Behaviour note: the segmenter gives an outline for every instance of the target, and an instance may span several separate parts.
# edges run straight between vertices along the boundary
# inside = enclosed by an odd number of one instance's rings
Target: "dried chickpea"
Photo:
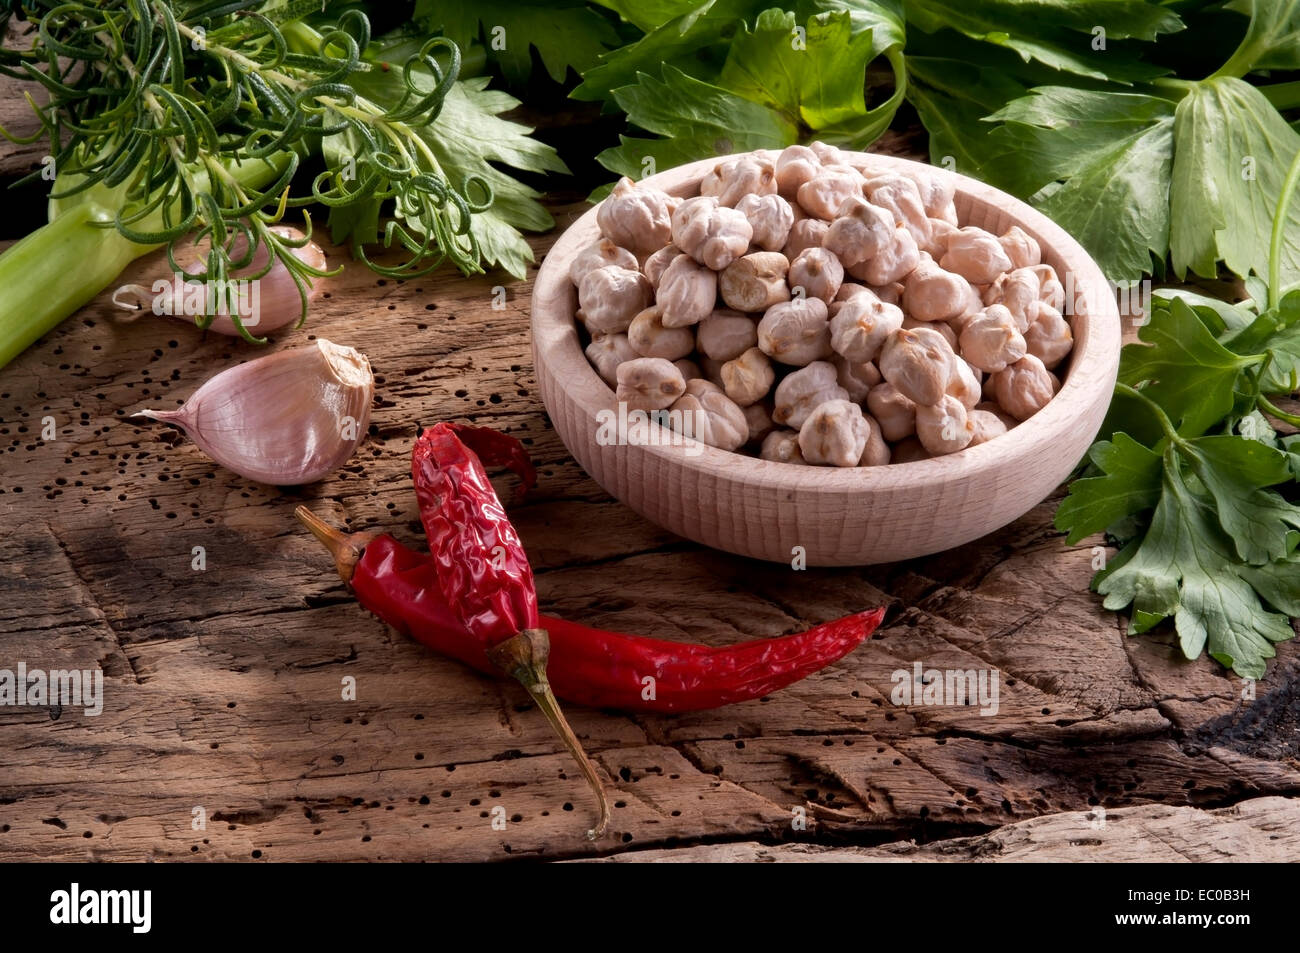
[[[748,425],[748,444],[760,444],[765,437],[775,429],[775,425],[771,418],[771,408],[766,403],[758,402],[742,408]]]
[[[846,467],[858,465],[871,433],[871,428],[858,405],[846,399],[836,399],[823,402],[810,413],[799,430],[799,446],[803,457],[808,463]]]
[[[972,425],[973,435],[969,446],[977,446],[997,437],[1005,434],[1008,430],[1007,426],[1001,418],[993,413],[976,408],[969,411],[968,416],[968,422]]]
[[[1073,343],[1072,333],[1069,325],[1058,310],[1043,302],[1035,302],[1029,311],[1033,315],[1031,325],[1024,334],[1027,352],[1038,358],[1049,371],[1059,365],[1072,349]]]
[[[718,163],[701,181],[699,195],[716,197],[721,206],[734,207],[744,196],[775,194],[777,190],[775,166],[766,156],[760,153],[745,155]]]
[[[789,270],[789,262],[781,252],[755,252],[737,259],[721,272],[718,279],[720,293],[727,306],[743,312],[763,312],[773,305],[790,299],[790,293],[786,278]]]
[[[680,249],[670,243],[647,257],[642,270],[654,289],[658,289],[665,271],[672,261],[684,254]]]
[[[807,461],[803,459],[799,444],[799,435],[796,431],[784,429],[776,429],[767,435],[763,440],[760,451],[760,459],[784,463],[803,464]]]
[[[634,271],[638,270],[639,264],[636,257],[631,251],[619,247],[607,238],[602,238],[580,250],[569,266],[569,277],[575,286],[580,285],[583,277],[589,272],[602,267],[615,266]]]
[[[804,367],[811,362],[827,358],[832,354],[827,306],[820,298],[804,298],[776,304],[769,308],[758,325],[759,347],[769,356],[782,363]]]
[[[956,452],[968,446],[974,437],[974,428],[968,418],[967,408],[955,397],[946,394],[939,402],[931,406],[918,406],[916,413],[916,435],[927,452],[935,456]]]
[[[794,223],[794,213],[790,204],[780,195],[745,195],[733,206],[744,215],[750,223],[753,233],[752,244],[760,249],[771,252],[778,252],[785,246]]]
[[[1039,279],[1039,288],[1038,299],[1064,312],[1065,306],[1065,290],[1052,266],[1045,264],[1034,265],[1029,268]]]
[[[990,286],[977,286],[966,281],[965,292],[965,299],[961,309],[957,315],[949,319],[949,323],[954,329],[959,334],[969,320],[979,313],[984,310],[985,306],[982,299],[981,287],[986,288]]]
[[[786,376],[776,388],[773,420],[779,425],[800,428],[811,412],[823,402],[835,400],[848,401],[848,392],[837,384],[837,370],[834,365],[826,361],[817,361]]]
[[[901,306],[904,292],[904,285],[898,281],[877,287],[871,289],[882,302]]]
[[[891,448],[891,463],[900,464],[928,459],[932,456],[924,447],[916,436],[912,435],[900,441]]]
[[[831,307],[833,308],[835,303],[841,303],[857,295],[865,293],[875,294],[873,290],[865,285],[856,282],[844,281],[837,293]]]
[[[695,349],[695,335],[690,327],[668,328],[663,325],[661,307],[655,304],[641,312],[632,321],[626,336],[637,356],[663,358],[673,362],[685,358]]]
[[[903,225],[907,228],[918,247],[927,244],[930,239],[929,219],[916,182],[907,176],[896,173],[884,173],[867,178],[863,190],[873,203],[886,209],[892,216],[894,223]]]
[[[668,408],[685,392],[687,385],[680,372],[671,362],[662,358],[638,358],[620,364],[617,369],[616,379],[617,385],[616,395],[618,400],[626,404],[629,410],[653,411]]]
[[[776,176],[779,193],[790,200],[794,199],[800,187],[820,172],[821,166],[820,160],[810,148],[800,145],[792,145],[782,151],[776,161]]]
[[[956,362],[956,371],[948,387],[947,394],[957,398],[968,410],[973,408],[980,402],[982,395],[980,371],[972,367],[966,360],[959,358]]]
[[[719,361],[699,354],[699,362],[703,375],[703,379],[711,383],[720,388],[724,387],[724,383],[721,372],[725,362]]]
[[[941,219],[931,218],[929,222],[930,228],[930,240],[920,248],[937,261],[946,253],[949,238],[958,230],[957,226]]]
[[[592,335],[625,332],[635,316],[650,304],[651,290],[648,281],[637,271],[616,266],[606,266],[587,272],[578,288],[579,310],[578,315]]]
[[[696,330],[696,347],[706,357],[724,362],[732,360],[757,345],[757,329],[755,321],[747,315],[724,309],[717,309],[707,318],[700,322]]]
[[[907,329],[903,328],[891,333],[882,347],[877,362],[882,375],[904,395],[918,405],[934,405],[943,398],[954,374],[957,358],[949,344],[939,332],[928,328]]]
[[[992,376],[994,393],[1000,407],[1018,421],[1028,420],[1050,401],[1057,387],[1057,381],[1037,357],[1028,354]]]
[[[841,354],[834,354],[831,359],[837,370],[837,383],[846,390],[850,399],[857,403],[864,403],[871,389],[883,379],[873,362],[853,362],[846,360]]]
[[[848,268],[873,259],[893,240],[895,225],[893,217],[887,210],[871,203],[859,196],[851,196],[837,211],[835,219],[831,222],[823,240],[823,247],[837,256],[844,267]]]
[[[747,251],[753,234],[751,225],[742,212],[719,205],[716,198],[711,196],[700,196],[683,200],[671,217],[671,241],[700,264],[718,272]]]
[[[1007,431],[1013,428],[1019,423],[1016,419],[1004,411],[994,400],[987,399],[976,405],[975,410],[989,413],[998,419]]]
[[[689,256],[683,255],[672,260],[661,278],[656,301],[662,312],[662,320],[665,327],[678,328],[697,323],[712,314],[717,298],[717,275],[706,267],[699,265]]]
[[[874,257],[849,269],[850,275],[864,280],[870,285],[878,287],[893,284],[911,273],[920,262],[920,252],[910,232],[903,226],[895,228],[892,239]]]
[[[696,379],[686,383],[684,393],[671,405],[670,414],[680,412],[683,427],[689,413],[692,420],[690,436],[710,446],[729,451],[738,450],[748,439],[748,423],[742,410],[724,394],[720,388],[708,381]],[[676,429],[677,420],[670,416],[670,425]]]
[[[738,406],[745,407],[752,405],[767,395],[775,382],[775,372],[769,357],[755,346],[722,365],[720,374],[724,391]]]
[[[1006,307],[1016,321],[1017,328],[1022,334],[1027,331],[1030,323],[1029,312],[1032,305],[1039,300],[1040,286],[1040,279],[1033,269],[1027,267],[1011,271],[1001,276],[990,286],[983,296],[983,303],[987,305],[1000,304]]]
[[[958,348],[958,334],[953,328],[954,321],[947,322],[937,321],[933,322],[919,321],[909,317],[905,317],[902,323],[902,327],[909,330],[922,329],[928,329],[938,332],[955,352]]]
[[[673,362],[682,375],[684,380],[688,382],[691,380],[703,378],[703,372],[699,366],[695,361],[688,359],[680,359]]]
[[[795,221],[790,231],[789,236],[782,252],[788,260],[792,260],[808,248],[818,248],[823,247],[823,243],[829,230],[829,223],[812,218],[803,218]]]
[[[830,322],[831,346],[835,352],[851,362],[862,363],[874,360],[890,334],[902,327],[904,318],[903,312],[895,306],[883,303],[869,290],[838,304],[836,313]]]
[[[962,276],[972,283],[985,284],[995,281],[999,275],[1012,269],[1013,265],[996,236],[978,227],[968,226],[959,229],[948,237],[947,248],[939,263],[943,269]]]
[[[830,222],[836,217],[839,209],[851,198],[862,196],[862,178],[855,170],[828,170],[823,166],[819,173],[799,187],[797,194],[798,203],[810,216]]]
[[[641,356],[631,345],[627,334],[615,333],[595,337],[585,348],[585,354],[603,380],[612,388],[617,385],[617,367],[623,363]]]
[[[1004,305],[991,305],[967,323],[959,339],[959,349],[963,358],[976,368],[989,373],[999,373],[1008,365],[1020,360],[1026,354],[1026,341],[1019,331],[1014,317]]]
[[[916,404],[904,395],[892,384],[885,382],[870,388],[866,402],[868,411],[877,422],[885,439],[892,441],[899,441],[915,433],[915,422]]]
[[[963,277],[942,268],[931,260],[921,259],[915,269],[905,278],[902,305],[904,310],[910,317],[920,321],[945,321],[961,313],[967,301],[967,282]]]
[[[950,177],[915,170],[909,167],[905,174],[915,182],[926,213],[931,219],[938,219],[956,224],[955,210],[952,206],[955,194],[955,180]]]
[[[878,424],[869,416],[863,416],[869,426],[869,435],[862,454],[857,463],[858,466],[883,466],[891,462],[891,453],[889,445],[884,439]]]
[[[838,148],[820,141],[815,141],[808,146],[824,166],[831,164],[845,164],[847,159],[848,155]]]
[[[1012,225],[1003,235],[999,237],[999,241],[1012,264],[1013,268],[1017,269],[1036,265],[1041,262],[1041,249],[1039,243],[1019,227]]]
[[[648,255],[669,243],[671,236],[671,217],[680,200],[652,187],[639,186],[624,176],[597,209],[597,223],[601,233],[619,247],[628,249],[638,256]]]
[[[820,299],[827,304],[833,300],[843,280],[845,270],[839,259],[830,251],[824,248],[808,248],[790,263],[787,282],[793,294],[798,294],[794,289],[803,288],[807,297]]]

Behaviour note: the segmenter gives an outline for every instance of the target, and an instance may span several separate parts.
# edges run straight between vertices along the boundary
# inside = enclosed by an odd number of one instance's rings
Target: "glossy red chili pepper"
[[[883,608],[860,613],[796,634],[720,647],[666,641],[599,630],[539,614],[532,571],[520,541],[484,470],[482,459],[508,467],[521,476],[521,491],[534,484],[536,472],[519,442],[494,430],[442,423],[424,432],[414,448],[412,474],[431,554],[416,553],[389,536],[342,536],[301,506],[297,514],[333,552],[341,576],[351,584],[361,604],[403,633],[485,672],[506,670],[525,685],[579,762],[601,805],[601,819],[591,836],[604,829],[609,810],[600,781],[556,703],[554,695],[595,707],[674,712],[704,709],[760,697],[784,687],[841,658],[875,629],[885,614]]]
[[[558,698],[597,708],[659,712],[697,711],[754,699],[773,693],[840,659],[873,632],[883,617],[884,609],[873,609],[823,624],[801,633],[717,647],[614,633],[539,614],[538,627],[547,631],[550,639],[549,681]],[[496,673],[480,640],[465,627],[441,594],[437,569],[424,554],[408,548],[389,535],[380,535],[367,543],[349,581],[360,603],[398,631],[483,672]]]

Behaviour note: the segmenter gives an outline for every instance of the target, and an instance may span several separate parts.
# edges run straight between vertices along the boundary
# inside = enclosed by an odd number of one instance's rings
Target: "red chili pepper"
[[[873,609],[826,623],[800,633],[718,647],[615,633],[540,614],[537,625],[548,632],[550,640],[549,680],[557,697],[589,707],[666,713],[704,710],[767,696],[840,659],[873,632],[883,617],[884,609]],[[442,653],[489,674],[497,673],[479,639],[466,628],[442,596],[437,571],[427,557],[385,534],[369,540],[349,580],[360,603],[394,628]]]
[[[535,482],[535,472],[519,442],[497,431],[444,423],[422,433],[413,454],[413,479],[431,552],[426,557],[386,535],[341,535],[301,506],[296,514],[332,550],[342,579],[350,583],[361,604],[398,630],[485,673],[506,670],[524,684],[580,763],[599,800],[602,818],[590,835],[596,837],[608,821],[608,807],[600,781],[555,701],[555,695],[594,707],[672,712],[704,709],[768,695],[839,659],[869,635],[884,617],[883,608],[863,612],[795,634],[719,648],[613,633],[539,615],[531,568],[521,543],[484,470],[480,456],[518,472],[524,491]]]

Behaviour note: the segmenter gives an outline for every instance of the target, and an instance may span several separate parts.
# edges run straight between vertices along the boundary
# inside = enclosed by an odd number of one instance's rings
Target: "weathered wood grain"
[[[322,336],[366,351],[379,378],[370,436],[348,467],[318,485],[294,491],[255,486],[211,464],[177,431],[129,418],[140,407],[177,405],[211,374],[263,352],[162,318],[117,324],[106,293],[0,373],[0,668],[98,666],[105,672],[105,712],[0,707],[0,859],[433,859],[578,858],[710,843],[863,845],[975,835],[1045,815],[1138,805],[1215,809],[1258,796],[1300,794],[1296,686],[1300,654],[1288,643],[1248,701],[1241,682],[1208,659],[1184,663],[1170,634],[1130,639],[1087,589],[1096,539],[1071,548],[1051,528],[1051,499],[993,535],[939,556],[865,569],[793,570],[702,549],[651,525],[607,497],[577,466],[549,426],[537,397],[527,330],[528,283],[508,286],[504,311],[491,307],[499,277],[440,274],[400,284],[351,266],[322,295],[306,329],[281,336],[279,347]],[[357,606],[291,513],[303,501],[340,523],[388,528],[410,543],[420,540],[407,466],[419,424],[464,417],[520,435],[538,460],[541,486],[513,515],[534,562],[544,610],[621,630],[720,644],[790,631],[879,602],[892,605],[886,626],[841,663],[773,697],[708,713],[638,717],[573,708],[568,715],[607,778],[616,807],[612,836],[593,845],[583,839],[593,808],[574,767],[520,689],[472,672],[392,633]],[[1000,675],[999,712],[987,717],[970,707],[895,707],[892,674],[919,661],[927,668],[985,668]],[[583,210],[562,202],[553,206],[561,228]],[[356,678],[357,701],[341,701],[342,679]],[[191,569],[193,546],[205,547],[206,571]],[[141,261],[125,277],[139,281],[158,263]],[[806,833],[791,829],[800,810],[816,822]],[[43,418],[54,418],[55,439],[42,440]],[[1294,809],[1265,799],[1260,812]],[[492,829],[498,805],[507,827]],[[207,829],[192,828],[196,806]]]
[[[1048,815],[1011,824],[988,834],[918,845],[909,841],[874,847],[824,847],[806,844],[765,845],[752,842],[697,846],[671,850],[629,851],[601,859],[605,862],[810,862],[966,862],[987,863],[1024,862],[1239,862],[1244,860],[1290,864],[1300,855],[1300,801],[1275,797],[1254,799],[1213,811],[1152,805],[1103,812],[1093,811]]]

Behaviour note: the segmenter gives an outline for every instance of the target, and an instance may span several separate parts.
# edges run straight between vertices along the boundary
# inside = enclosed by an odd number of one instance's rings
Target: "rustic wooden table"
[[[708,551],[656,529],[607,496],[581,471],[553,433],[535,391],[529,350],[527,282],[509,286],[506,310],[492,309],[493,278],[440,274],[401,284],[352,266],[326,287],[305,330],[280,336],[278,347],[322,336],[368,353],[378,378],[370,436],[342,472],[298,492],[255,485],[211,464],[178,431],[129,418],[139,408],[176,406],[210,375],[261,352],[162,318],[118,325],[106,293],[0,373],[0,668],[103,668],[104,712],[0,707],[0,859],[206,860],[771,859],[1229,859],[1294,857],[1300,835],[1300,785],[1297,645],[1284,643],[1254,697],[1210,659],[1186,664],[1169,634],[1130,639],[1087,589],[1096,538],[1070,548],[1051,527],[1055,498],[986,539],[934,557],[859,570],[794,570]],[[891,606],[886,625],[839,664],[770,698],[700,714],[652,718],[569,707],[569,719],[600,767],[615,803],[612,834],[593,844],[583,839],[593,805],[572,762],[518,687],[479,675],[400,637],[358,607],[291,512],[300,501],[352,528],[381,527],[421,544],[407,466],[418,425],[464,418],[518,435],[536,457],[542,482],[513,516],[534,563],[544,611],[616,629],[719,644],[788,632],[874,604]],[[894,671],[927,668],[996,670],[1002,682],[999,713],[986,718],[974,707],[897,707],[890,700]],[[40,156],[10,149],[0,175],[26,168]],[[583,209],[572,203],[552,206],[561,229]],[[356,701],[341,700],[346,677],[356,678]],[[194,546],[205,550],[206,569],[192,569]],[[494,807],[504,808],[505,830],[493,828]],[[559,230],[533,242],[540,256]],[[146,258],[126,278],[157,266]]]

